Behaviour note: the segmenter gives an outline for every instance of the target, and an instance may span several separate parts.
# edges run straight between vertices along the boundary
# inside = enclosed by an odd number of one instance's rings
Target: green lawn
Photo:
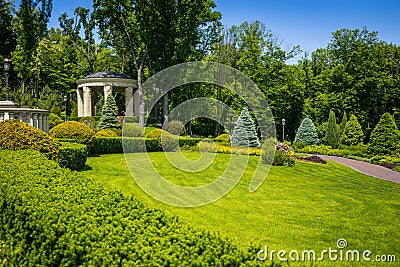
[[[263,184],[255,193],[249,193],[248,188],[254,170],[258,162],[258,157],[251,157],[245,173],[237,186],[223,198],[209,205],[193,208],[182,208],[166,205],[155,200],[142,191],[131,176],[122,153],[88,158],[85,174],[106,185],[118,189],[124,193],[133,195],[148,205],[163,209],[166,213],[177,216],[184,221],[219,233],[230,238],[240,246],[248,246],[251,242],[260,247],[268,246],[269,250],[301,250],[311,249],[319,253],[325,249],[337,249],[336,241],[341,238],[347,239],[349,250],[371,250],[374,255],[397,255],[397,264],[400,260],[400,185],[370,177],[359,173],[346,166],[331,162],[326,165],[299,162],[293,167],[273,167]],[[230,155],[218,154],[210,167],[198,173],[194,173],[181,171],[172,166],[161,152],[149,153],[152,161],[161,174],[174,183],[189,186],[195,186],[207,183],[217,178],[223,172]],[[361,262],[361,266],[398,266],[390,263],[376,264]],[[192,159],[199,158],[199,153],[189,152],[184,155]],[[145,159],[145,154],[135,154],[140,169],[140,162]],[[324,261],[323,267],[329,264],[344,266],[344,262],[335,264]]]

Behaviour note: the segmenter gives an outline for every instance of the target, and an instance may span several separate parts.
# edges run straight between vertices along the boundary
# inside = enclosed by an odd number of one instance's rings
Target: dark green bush
[[[95,141],[92,151],[93,154],[103,154],[124,153],[145,152],[145,151],[149,152],[162,151],[162,148],[157,139],[153,138],[139,138],[131,137],[133,138],[123,137],[125,138],[119,137],[97,137]]]
[[[16,150],[19,149],[28,149],[37,150],[51,159],[56,159],[58,152],[58,146],[54,140],[46,133],[36,128],[18,120],[12,120],[0,121],[0,148]]]
[[[234,246],[230,240],[215,235],[201,228],[197,228],[179,221],[176,217],[168,217],[164,212],[146,206],[131,196],[125,196],[116,191],[109,190],[80,173],[60,168],[56,162],[50,161],[35,151],[0,151],[0,224],[0,237],[10,254],[5,265],[17,266],[165,266],[266,266],[262,263],[257,261],[257,249],[253,246],[243,251]]]
[[[61,167],[70,168],[68,169],[74,170],[78,170],[82,169],[85,165],[87,159],[88,153],[86,145],[75,143],[64,142],[60,142],[60,143],[57,161]]]
[[[179,146],[182,147],[197,147],[198,143],[202,140],[201,138],[197,138],[183,137],[179,137]]]
[[[279,151],[281,150],[276,150],[275,153],[272,165],[277,166],[287,166],[291,167],[295,165],[295,160],[291,158],[290,154],[285,152]]]
[[[53,138],[70,139],[74,139],[78,140],[81,144],[85,144],[89,147],[91,146],[95,138],[95,133],[91,128],[84,124],[79,122],[72,121],[68,121],[58,125],[52,129],[50,130],[50,134]]]

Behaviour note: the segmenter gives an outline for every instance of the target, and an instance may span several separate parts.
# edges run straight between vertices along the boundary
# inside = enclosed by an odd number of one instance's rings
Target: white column
[[[41,130],[43,130],[43,115],[42,114],[38,114],[38,128]]]
[[[134,115],[139,117],[139,113],[140,103],[138,90],[137,89],[134,95]]]
[[[44,114],[43,117],[43,132],[44,130],[47,134],[49,131],[49,124],[48,122],[49,114]]]
[[[28,124],[32,126],[34,126],[34,120],[33,115],[34,114],[30,113],[29,113],[28,117],[29,115],[29,120]]]
[[[104,102],[105,102],[108,96],[108,95],[112,94],[112,86],[104,86]]]
[[[83,117],[84,109],[84,107],[83,92],[82,88],[78,88],[76,91],[77,93],[77,97],[78,113],[78,117]]]
[[[4,115],[6,115],[2,112],[0,112],[0,122],[3,122],[4,120]]]
[[[90,87],[83,87],[83,117],[92,116],[91,112],[92,110],[92,102],[91,91]]]
[[[38,128],[38,115],[39,114],[35,113],[33,115],[33,126],[36,128]]]
[[[133,94],[134,88],[132,87],[127,87],[125,90],[125,104],[126,108],[125,112],[125,116],[134,116],[134,112],[133,108],[134,104],[133,102],[134,102]]]
[[[10,113],[6,112],[4,114],[4,120],[6,120],[10,119],[9,114]]]

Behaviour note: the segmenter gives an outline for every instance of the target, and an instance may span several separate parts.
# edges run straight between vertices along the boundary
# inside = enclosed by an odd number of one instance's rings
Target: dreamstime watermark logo
[[[257,253],[257,260],[264,261],[268,260],[272,261],[276,260],[284,262],[293,261],[308,261],[312,262],[328,260],[333,261],[360,262],[360,261],[371,262],[396,262],[396,255],[375,255],[374,257],[372,250],[363,250],[363,251],[347,249],[348,245],[347,241],[342,238],[337,240],[336,244],[336,248],[329,247],[328,249],[322,250],[319,254],[314,250],[304,250],[300,252],[296,250],[292,250],[288,252],[285,250],[269,250],[268,246],[266,246]]]
[[[262,139],[269,138],[275,138],[275,126],[272,113],[264,96],[254,82],[237,70],[228,66],[213,62],[190,62],[170,67],[154,75],[143,84],[143,90],[146,101],[145,105],[148,111],[153,109],[163,95],[175,88],[196,83],[201,83],[212,88],[216,85],[227,89],[241,101],[244,101],[251,110],[259,127]],[[222,174],[214,181],[206,185],[195,187],[185,187],[174,184],[163,177],[154,165],[147,153],[130,153],[132,144],[125,136],[123,126],[123,146],[125,158],[131,174],[137,183],[147,194],[160,201],[171,205],[185,207],[194,207],[209,204],[219,199],[232,190],[240,180],[246,170],[249,156],[231,154],[228,165]],[[208,118],[216,121],[226,128],[231,129],[237,118],[236,112],[232,108],[220,101],[212,98],[201,97],[188,100],[180,104],[169,113],[168,121],[178,120],[184,123],[197,118]],[[191,173],[204,170],[213,163],[215,155],[211,153],[202,153],[199,159],[191,161],[178,152],[173,154],[166,152],[165,155],[171,164],[180,170]],[[271,164],[263,164],[259,156],[259,161],[249,186],[249,191],[253,192],[261,185],[269,172]],[[273,143],[264,146],[264,150],[273,155],[275,149]],[[155,98],[152,92],[158,88],[163,94]],[[142,139],[141,147],[147,147]],[[165,150],[164,141],[163,146]]]

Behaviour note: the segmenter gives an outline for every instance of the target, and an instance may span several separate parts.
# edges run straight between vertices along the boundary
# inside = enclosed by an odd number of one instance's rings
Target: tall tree
[[[15,50],[16,44],[16,34],[12,27],[13,13],[13,6],[11,1],[0,0],[0,36],[2,37],[0,40],[0,58],[1,60],[6,57],[10,57],[12,52]]]
[[[25,94],[25,87],[28,83],[38,98],[39,98],[39,91],[37,77],[34,72],[37,68],[34,63],[34,58],[36,54],[39,41],[44,37],[47,32],[47,25],[51,14],[52,6],[52,0],[22,0],[17,13],[17,47],[12,57],[18,77],[22,79],[22,94]],[[32,80],[33,84],[29,84]]]
[[[88,64],[89,69],[87,74],[95,73],[95,64],[100,48],[100,47],[95,44],[95,20],[93,14],[90,13],[90,10],[82,7],[77,7],[74,12],[75,16],[75,19],[69,18],[66,13],[62,14],[59,18],[60,26],[64,34],[68,36],[70,41],[77,50],[86,60]],[[81,37],[81,32],[83,32],[84,37]]]
[[[200,48],[204,48],[203,35],[208,29],[208,22],[216,20],[220,16],[211,9],[216,6],[213,1],[200,0],[196,1],[177,1],[167,0],[161,1],[139,0],[115,0],[111,1],[101,0],[94,0],[94,7],[102,37],[121,54],[129,54],[133,67],[134,75],[138,80],[138,90],[141,101],[140,108],[139,124],[143,127],[144,119],[144,98],[141,86],[146,65],[151,67],[151,72],[154,73],[174,64],[184,62],[191,59],[196,59]],[[164,113],[168,113],[168,102],[165,97]]]

